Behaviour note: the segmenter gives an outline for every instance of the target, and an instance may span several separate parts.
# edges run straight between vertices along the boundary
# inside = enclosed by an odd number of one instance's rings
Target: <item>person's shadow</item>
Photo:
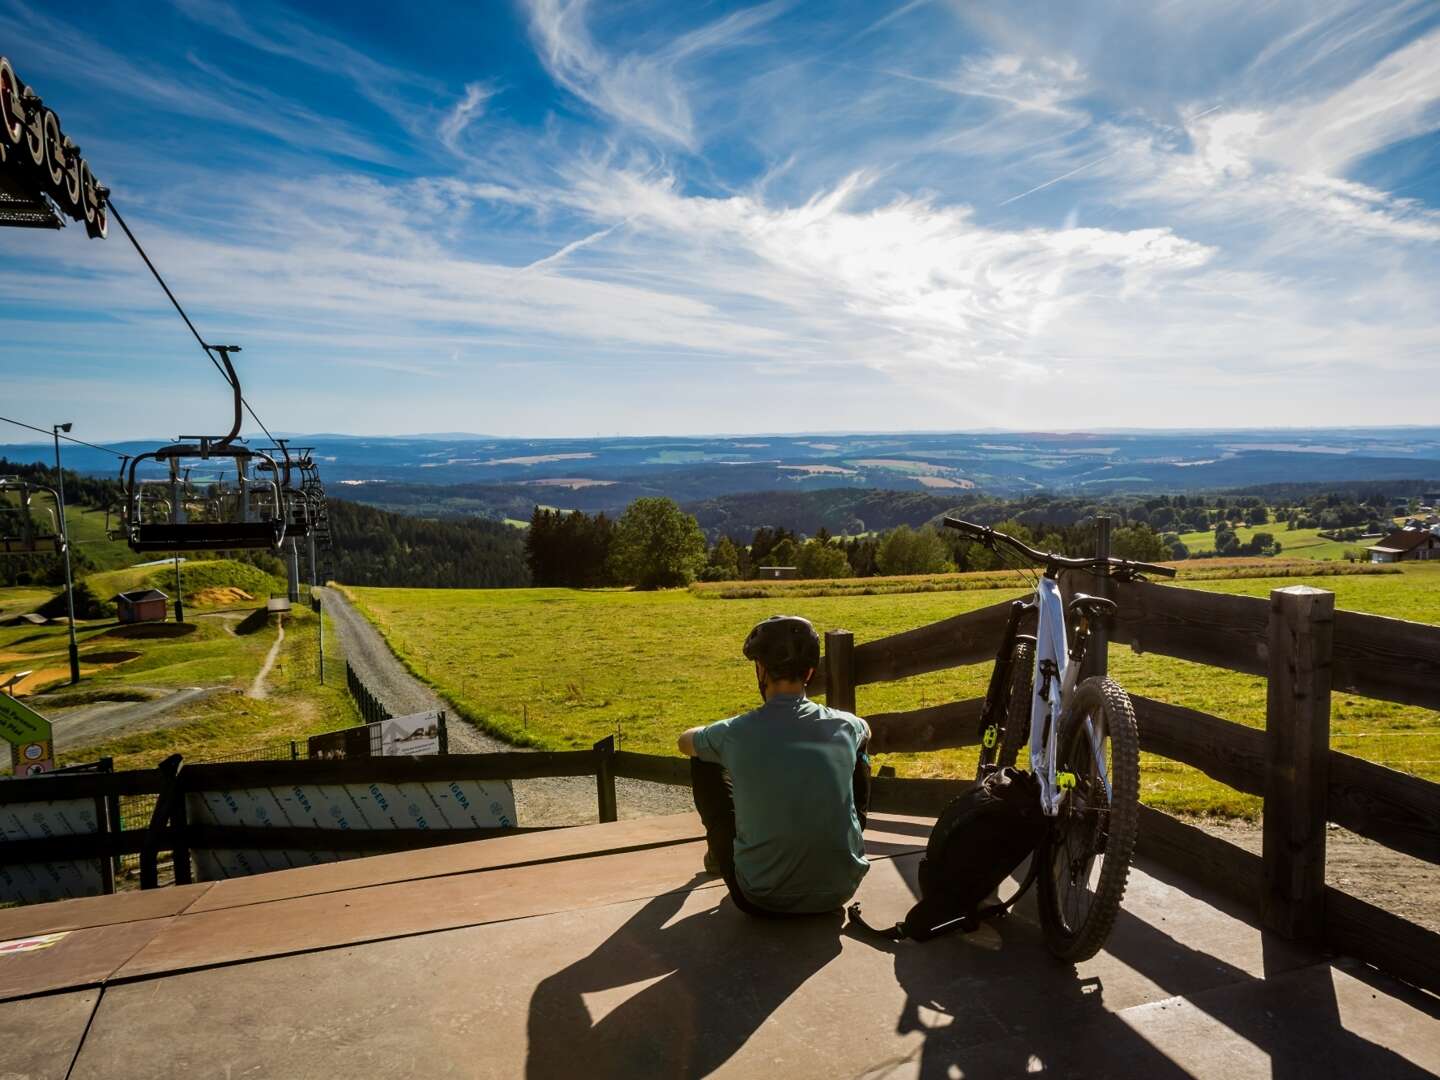
[[[712,879],[699,874],[684,889],[653,898],[591,954],[539,982],[530,1000],[526,1075],[530,1078],[571,1077],[704,1077],[726,1062],[793,992],[840,954],[841,914],[771,920],[748,917],[728,900],[670,923],[698,884]],[[713,901],[727,896],[722,887],[699,894]],[[627,998],[623,988],[647,983]]]

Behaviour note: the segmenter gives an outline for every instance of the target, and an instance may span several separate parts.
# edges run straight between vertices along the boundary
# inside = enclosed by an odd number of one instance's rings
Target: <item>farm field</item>
[[[1273,522],[1265,525],[1236,527],[1235,533],[1240,543],[1248,543],[1257,532],[1270,532],[1281,546],[1280,555],[1315,560],[1344,560],[1346,552],[1363,548],[1374,541],[1334,541],[1321,536],[1318,528],[1289,530],[1285,522]],[[1179,537],[1192,553],[1214,551],[1214,531],[1183,532]]]
[[[352,588],[347,591],[415,674],[447,696],[465,717],[511,742],[553,748],[587,747],[607,734],[619,734],[623,749],[669,754],[680,729],[752,708],[756,700],[750,668],[738,651],[749,626],[782,608],[808,616],[820,630],[848,628],[860,643],[1017,596],[1021,587],[1001,587],[960,591],[713,600],[691,591],[634,592],[621,590],[440,590]],[[1117,647],[1111,650],[1111,671],[1130,690],[1260,727],[1264,723],[1265,680]],[[1425,710],[1337,694],[1333,701],[1332,744],[1338,749],[1433,779],[1440,779],[1440,716]],[[1260,596],[1285,585],[1310,584],[1335,591],[1338,607],[1424,622],[1440,621],[1440,565],[1411,564],[1398,574],[1226,579],[1187,582],[1190,587]],[[1145,801],[1174,811],[1254,817],[1260,803],[1173,762],[1147,760],[1142,774]],[[984,694],[988,663],[858,689],[860,713],[907,709]],[[974,749],[885,757],[902,776],[961,776],[973,769]]]
[[[162,723],[138,723],[122,734],[73,744],[60,752],[61,764],[113,757],[117,768],[146,767],[177,751],[191,760],[224,759],[357,722],[358,716],[345,688],[337,638],[327,621],[325,647],[329,686],[318,686],[319,618],[299,605],[285,620],[285,637],[260,699],[247,696],[277,635],[274,620],[267,618],[262,605],[205,603],[187,590],[185,625],[170,622],[120,626],[111,618],[77,621],[82,680],[77,687],[68,686],[67,629],[61,624],[0,627],[0,676],[25,669],[35,673],[19,685],[25,700],[55,722],[59,738],[72,718],[83,717],[90,707],[116,703],[162,702],[176,690],[203,688],[209,692],[177,705]],[[0,617],[35,609],[53,596],[53,589],[0,589]],[[196,590],[218,587],[235,565],[214,561],[196,580]],[[236,581],[253,567],[238,567]],[[122,575],[148,571],[118,571]]]

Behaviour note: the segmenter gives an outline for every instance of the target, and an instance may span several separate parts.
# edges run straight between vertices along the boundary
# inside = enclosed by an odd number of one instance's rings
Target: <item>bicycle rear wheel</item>
[[[1110,679],[1096,677],[1079,684],[1057,734],[1057,773],[1075,777],[1040,851],[1039,912],[1047,946],[1057,958],[1075,963],[1094,956],[1108,939],[1123,898],[1138,828],[1139,755],[1138,728],[1127,692]],[[1087,730],[1087,718],[1095,736],[1094,748]],[[1105,765],[1103,775],[1096,758]]]
[[[1002,716],[1002,727],[996,736],[995,745],[987,747],[982,743],[978,763],[977,778],[985,766],[993,764],[1003,767],[1014,765],[1020,748],[1028,745],[1030,733],[1031,692],[1033,684],[1034,647],[1028,639],[1016,643],[1012,655],[1010,679],[1005,707]]]

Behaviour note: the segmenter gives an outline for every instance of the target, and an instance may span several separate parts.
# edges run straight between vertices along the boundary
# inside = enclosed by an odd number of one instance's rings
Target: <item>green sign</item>
[[[13,697],[0,692],[0,738],[14,745],[48,742],[52,739],[52,726],[48,720]]]

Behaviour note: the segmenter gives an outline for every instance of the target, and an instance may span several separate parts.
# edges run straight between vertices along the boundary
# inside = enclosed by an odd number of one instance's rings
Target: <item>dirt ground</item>
[[[1400,853],[1332,824],[1328,830],[1326,848],[1327,884],[1434,931],[1440,932],[1440,867]],[[1188,821],[1209,833],[1223,838],[1257,855],[1262,850],[1262,827],[1258,822],[1197,818]]]

